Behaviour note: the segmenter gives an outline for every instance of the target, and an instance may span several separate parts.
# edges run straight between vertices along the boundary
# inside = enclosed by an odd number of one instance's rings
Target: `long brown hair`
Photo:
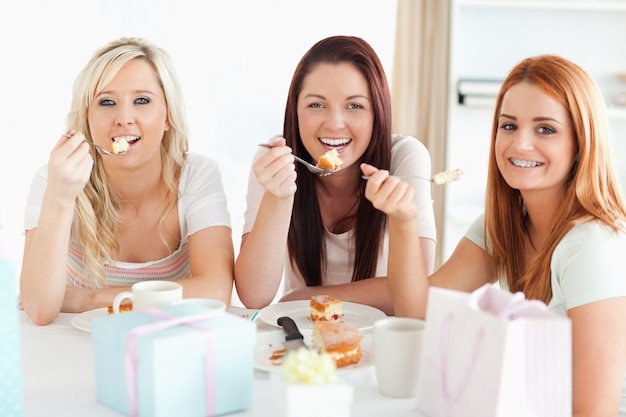
[[[510,291],[523,291],[527,298],[538,299],[548,303],[552,297],[550,262],[555,248],[564,236],[574,225],[590,221],[597,221],[615,230],[623,230],[623,223],[626,218],[626,210],[610,154],[609,130],[604,101],[595,83],[585,71],[575,64],[561,57],[550,55],[544,55],[525,59],[513,68],[505,80],[497,98],[496,109],[493,120],[486,195],[485,224],[485,233],[491,246],[494,273],[498,276],[505,272]],[[530,83],[538,87],[567,109],[573,129],[577,152],[568,178],[564,186],[558,207],[552,219],[549,237],[542,248],[536,248],[538,256],[527,265],[522,248],[527,237],[524,202],[518,190],[509,187],[498,169],[495,154],[495,143],[503,97],[511,87],[522,82]]]
[[[377,55],[368,43],[357,37],[335,36],[321,40],[309,49],[298,64],[292,79],[286,105],[283,135],[289,145],[298,156],[310,160],[311,156],[305,148],[301,139],[297,111],[298,98],[305,78],[316,66],[322,63],[334,64],[347,63],[351,64],[364,76],[368,83],[373,106],[374,120],[371,141],[361,160],[382,169],[389,169],[391,158],[391,102],[389,88],[383,67]],[[300,271],[309,286],[321,285],[326,266],[326,256],[324,242],[324,227],[315,190],[315,183],[318,179],[298,164],[297,168],[297,190],[295,195],[288,238],[288,249],[292,265]],[[377,260],[385,230],[386,216],[374,208],[364,195],[365,182],[361,181],[357,193],[359,198],[354,233],[354,260],[353,281],[372,277],[376,270]]]

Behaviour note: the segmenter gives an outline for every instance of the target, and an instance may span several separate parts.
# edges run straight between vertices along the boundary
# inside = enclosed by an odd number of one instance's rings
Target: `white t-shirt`
[[[550,263],[552,294],[548,307],[554,313],[566,317],[569,309],[598,301],[616,297],[626,296],[626,234],[615,232],[608,227],[597,222],[587,222],[573,227],[556,246]],[[464,236],[485,250],[484,213],[474,221]],[[626,416],[626,375],[625,375],[619,416]],[[509,290],[506,277],[500,277],[499,282],[501,288]]]
[[[218,166],[215,160],[196,154],[189,153],[181,174],[179,185],[178,211],[181,240],[179,248],[165,258],[141,263],[135,263],[115,261],[106,267],[106,285],[111,286],[123,286],[148,279],[179,279],[189,276],[188,237],[196,232],[212,226],[224,226],[231,227],[226,198]],[[37,227],[43,198],[47,183],[47,165],[38,169],[32,182],[25,212],[25,231]],[[91,283],[81,276],[82,264],[82,249],[75,240],[75,217],[74,219],[68,256],[68,284],[90,288]]]
[[[414,137],[397,135],[393,135],[392,142],[392,152],[390,172],[393,175],[414,175],[428,178],[432,177],[430,156],[425,146]],[[322,278],[323,285],[331,285],[347,283],[351,281],[354,261],[353,252],[353,230],[339,234],[334,234],[326,230],[325,235],[327,262],[327,273]],[[417,179],[404,180],[415,189],[414,200],[418,208],[419,230],[420,236],[436,241],[436,231],[431,193],[431,186],[429,182]],[[252,170],[250,170],[247,197],[247,206],[244,217],[243,234],[249,233],[252,228],[265,190],[258,182]],[[285,292],[306,286],[305,281],[298,271],[294,269],[287,258],[284,273],[284,288]],[[387,270],[388,248],[388,232],[386,232],[381,253],[378,259],[377,268],[375,276],[386,276]],[[255,156],[255,160],[267,150],[259,149]]]

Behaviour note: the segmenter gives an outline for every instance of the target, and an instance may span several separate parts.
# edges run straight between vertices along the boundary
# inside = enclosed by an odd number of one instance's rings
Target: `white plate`
[[[310,314],[310,300],[300,300],[283,302],[270,305],[260,310],[258,316],[259,319],[275,327],[280,327],[277,323],[277,319],[282,316],[289,316],[294,320],[300,330],[312,330],[313,324]],[[378,319],[386,317],[385,313],[373,307],[361,304],[348,302],[342,302],[342,311],[344,314],[344,322],[358,328],[361,331],[372,329],[374,321]]]
[[[108,308],[100,308],[91,310],[78,314],[72,318],[71,323],[73,326],[82,331],[91,332],[91,319],[98,316],[104,316],[108,315]],[[247,310],[241,309],[242,312],[245,311],[246,313],[232,312],[229,308],[229,312],[238,316],[243,317],[253,322],[256,318],[257,314],[256,310]]]
[[[283,344],[285,335],[284,332],[275,332],[270,339],[258,344],[255,351],[254,365],[255,369],[271,372],[281,372],[282,368],[282,358],[272,359],[275,354],[280,353],[284,348]],[[345,366],[337,369],[338,373],[342,375],[366,369],[374,365],[373,342],[373,334],[365,334],[361,342],[361,351],[362,355],[359,363],[354,365]],[[305,330],[300,332],[302,333],[307,346],[312,346],[311,336],[312,330]]]
[[[102,316],[108,315],[108,308],[104,307],[83,312],[79,314],[72,318],[71,323],[73,326],[82,331],[91,332],[91,320],[93,317]]]

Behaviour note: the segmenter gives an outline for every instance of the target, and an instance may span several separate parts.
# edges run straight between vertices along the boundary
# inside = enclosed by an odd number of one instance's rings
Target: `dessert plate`
[[[255,369],[269,372],[277,373],[282,371],[282,361],[285,353],[283,344],[285,336],[284,332],[274,332],[271,338],[266,339],[262,342],[257,344],[254,359],[254,365]],[[338,374],[342,375],[370,368],[374,365],[373,334],[365,334],[361,342],[361,351],[362,355],[359,363],[354,365],[350,365],[337,369]],[[307,346],[312,346],[312,330],[301,330],[304,337],[304,341]]]
[[[74,327],[82,331],[91,332],[91,319],[98,316],[104,316],[108,315],[108,308],[105,307],[91,310],[78,314],[72,318],[71,323]],[[234,307],[228,309],[228,312],[251,321],[255,320],[257,316],[257,312],[254,310],[237,309]],[[239,313],[240,310],[243,313]]]
[[[98,316],[104,316],[109,314],[106,307],[103,308],[100,308],[86,311],[77,315],[71,319],[71,323],[74,327],[82,331],[91,332],[91,319]]]
[[[310,314],[310,300],[298,300],[282,302],[270,305],[264,308],[259,311],[258,318],[268,324],[280,328],[277,323],[277,319],[282,316],[289,316],[294,320],[300,330],[312,330],[313,324]],[[344,314],[344,322],[358,328],[360,331],[370,330],[376,320],[386,317],[385,313],[380,310],[373,307],[361,304],[348,302],[343,301],[342,304],[342,311]]]

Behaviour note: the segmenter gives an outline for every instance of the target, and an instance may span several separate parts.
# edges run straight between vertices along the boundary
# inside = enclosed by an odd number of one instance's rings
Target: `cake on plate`
[[[132,302],[125,302],[127,303],[120,304],[119,309],[120,313],[123,313],[132,311]],[[114,312],[113,305],[109,305],[107,308],[107,313],[110,314],[114,314]]]
[[[325,352],[333,358],[338,369],[349,365],[358,364],[361,358],[361,341],[364,337],[357,328],[345,323],[317,321],[314,325],[312,336],[314,349],[321,353]]]
[[[342,311],[342,301],[331,296],[327,295],[316,295],[311,298],[310,303],[310,316],[313,321],[343,321],[344,315]]]

